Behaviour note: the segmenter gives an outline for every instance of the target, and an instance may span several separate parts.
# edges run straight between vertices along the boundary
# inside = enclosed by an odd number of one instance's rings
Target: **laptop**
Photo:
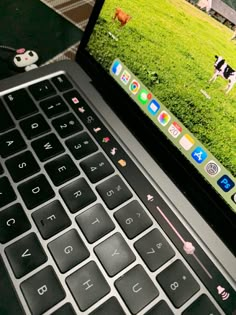
[[[92,15],[77,53],[76,62],[64,61],[49,65],[0,81],[0,283],[0,315],[40,314],[69,315],[75,314],[116,315],[126,314],[195,315],[236,314],[236,275],[235,216],[236,212],[235,115],[236,87],[227,88],[234,78],[234,44],[230,39],[232,31],[212,16],[185,0],[132,1],[124,0],[96,1]],[[228,65],[233,69],[225,72]]]

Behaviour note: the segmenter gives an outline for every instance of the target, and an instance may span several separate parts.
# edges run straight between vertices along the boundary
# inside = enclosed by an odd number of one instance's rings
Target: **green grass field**
[[[108,70],[115,58],[119,58],[154,94],[219,160],[232,174],[236,177],[236,85],[227,96],[223,90],[228,83],[220,77],[210,86],[208,82],[213,74],[214,69],[215,55],[223,56],[232,67],[236,69],[236,43],[229,40],[232,35],[232,31],[196,8],[184,0],[125,0],[110,0],[106,2],[91,39],[89,46],[90,53]],[[114,22],[112,18],[116,7],[120,7],[133,18],[121,29],[118,21]],[[200,92],[202,88],[212,97],[209,101]],[[117,37],[117,42],[107,33],[110,32]]]

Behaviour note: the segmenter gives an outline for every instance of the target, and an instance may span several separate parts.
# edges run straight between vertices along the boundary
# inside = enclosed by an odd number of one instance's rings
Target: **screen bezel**
[[[89,39],[101,9],[105,0],[98,0],[96,2],[77,53],[76,58],[77,63],[88,73],[92,80],[93,85],[100,91],[103,97],[112,109],[141,143],[158,164],[172,180],[218,235],[234,254],[236,254],[236,245],[232,236],[235,235],[236,229],[235,214],[224,201],[196,169],[177,149],[166,137],[149,119],[138,107],[132,99],[122,89],[105,69],[90,55],[86,49]],[[158,151],[153,149],[155,141],[158,141],[159,147]],[[129,119],[130,115],[135,116],[135,119]]]

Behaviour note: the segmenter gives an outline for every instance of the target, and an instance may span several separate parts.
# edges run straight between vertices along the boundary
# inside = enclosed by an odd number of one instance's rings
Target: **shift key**
[[[3,260],[0,254],[0,307],[0,313],[1,315],[14,314],[21,315],[25,315],[25,313],[19,300],[17,296],[11,280],[3,261]]]

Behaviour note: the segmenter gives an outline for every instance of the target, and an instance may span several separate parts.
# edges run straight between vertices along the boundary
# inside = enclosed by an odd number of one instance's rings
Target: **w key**
[[[43,137],[39,139],[32,142],[32,146],[40,160],[41,161],[43,162],[65,151],[65,150],[62,145],[54,134],[50,134],[48,135]]]

